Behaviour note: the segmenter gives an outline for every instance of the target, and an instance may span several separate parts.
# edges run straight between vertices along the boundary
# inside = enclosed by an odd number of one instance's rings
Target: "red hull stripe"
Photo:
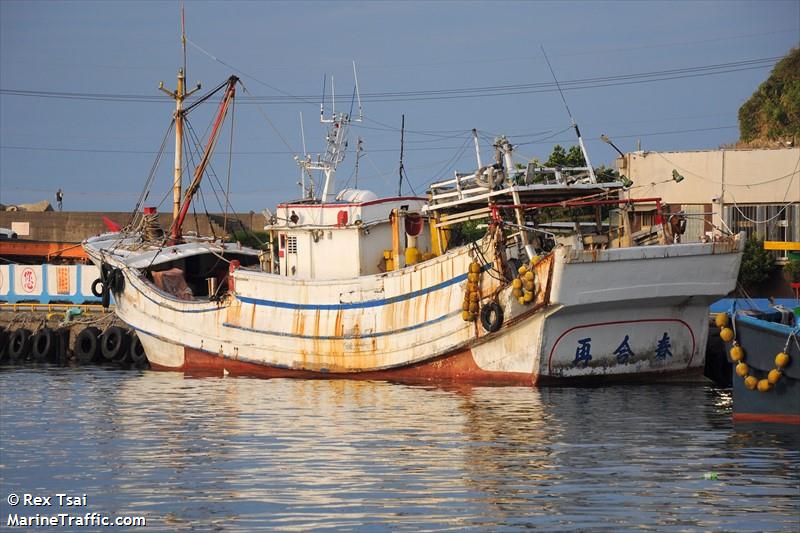
[[[360,372],[320,372],[271,366],[227,358],[191,348],[184,347],[184,365],[178,368],[164,367],[151,363],[151,367],[156,370],[182,371],[202,375],[222,375],[224,371],[231,375],[239,375],[270,378],[341,379],[378,380],[409,382],[455,381],[468,383],[534,385],[537,377],[531,373],[486,371],[477,366],[469,349],[462,350],[443,356],[412,365],[390,369]]]
[[[747,413],[733,413],[733,420],[736,422],[758,422],[775,423],[800,425],[800,415],[788,414],[769,414]]]

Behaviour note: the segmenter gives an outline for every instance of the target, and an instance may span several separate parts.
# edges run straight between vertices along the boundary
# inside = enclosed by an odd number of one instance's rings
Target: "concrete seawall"
[[[108,231],[103,222],[103,216],[122,226],[126,225],[131,219],[131,212],[59,212],[55,211],[41,212],[13,211],[0,211],[0,228],[16,229],[21,239],[68,243],[77,243],[86,238]],[[184,232],[198,232],[202,235],[223,235],[224,216],[220,214],[200,215],[195,216],[190,213],[183,224]],[[263,215],[257,213],[238,214],[238,220],[229,215],[227,227],[229,231],[238,229],[242,226],[257,231],[262,229],[265,223]],[[171,213],[161,213],[158,218],[162,228],[168,229],[172,221]],[[20,226],[24,228],[27,223],[28,235],[18,230]]]

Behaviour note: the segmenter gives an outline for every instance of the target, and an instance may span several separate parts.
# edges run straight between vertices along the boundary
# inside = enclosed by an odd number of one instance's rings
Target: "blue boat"
[[[754,310],[734,309],[716,316],[717,325],[721,328],[720,335],[726,344],[728,361],[732,363],[733,399],[733,419],[737,422],[764,422],[790,424],[800,424],[800,320],[796,312],[781,306],[768,310]]]

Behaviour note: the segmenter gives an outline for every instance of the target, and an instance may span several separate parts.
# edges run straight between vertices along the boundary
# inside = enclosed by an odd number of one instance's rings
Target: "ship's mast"
[[[179,68],[177,79],[177,87],[175,91],[171,91],[165,88],[163,80],[159,85],[159,89],[168,95],[176,101],[176,108],[174,116],[175,122],[175,144],[173,190],[173,222],[179,217],[181,205],[182,171],[183,125],[184,118],[183,113],[183,103],[186,98],[201,88],[199,82],[195,88],[187,93],[185,86],[186,58],[186,42],[183,5],[181,5],[181,39],[183,51],[183,68]]]

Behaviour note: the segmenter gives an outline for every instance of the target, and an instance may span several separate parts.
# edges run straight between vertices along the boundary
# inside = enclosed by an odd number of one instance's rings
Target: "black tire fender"
[[[31,331],[25,328],[20,328],[13,332],[10,337],[8,345],[8,353],[11,361],[17,361],[26,359],[29,354],[31,341]]]
[[[9,332],[4,328],[0,328],[0,362],[5,361],[8,357]]]
[[[96,278],[93,282],[91,286],[91,290],[92,294],[96,297],[101,297],[105,289],[105,284],[101,278]]]
[[[108,360],[116,362],[123,362],[127,357],[129,339],[124,329],[117,326],[112,326],[104,331],[100,338],[101,350],[103,356]]]
[[[109,307],[110,303],[110,292],[111,292],[107,284],[104,284],[102,293],[101,298],[101,303],[102,307],[106,309]]]
[[[491,333],[498,331],[503,324],[504,316],[503,310],[499,303],[492,301],[482,306],[480,313],[480,320],[482,325],[485,330]]]
[[[133,364],[137,366],[144,365],[147,363],[147,359],[144,348],[138,336],[134,331],[130,335],[129,358]]]
[[[100,350],[99,339],[101,331],[95,327],[87,327],[78,334],[73,351],[79,362],[83,364],[86,364],[99,361]]]
[[[114,269],[110,275],[109,281],[110,289],[115,293],[119,293],[123,292],[125,285],[125,278],[123,273],[121,269]]]
[[[31,356],[38,362],[44,362],[52,358],[56,345],[56,338],[53,330],[49,328],[43,328],[33,335],[31,342]]]

